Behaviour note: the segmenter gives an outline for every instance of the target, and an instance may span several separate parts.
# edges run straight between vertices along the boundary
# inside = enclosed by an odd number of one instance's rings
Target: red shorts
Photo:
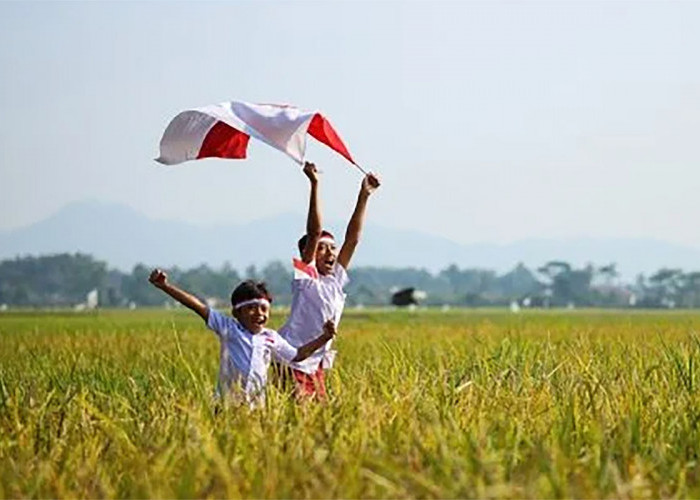
[[[327,396],[326,392],[324,371],[320,365],[313,374],[308,374],[302,371],[291,369],[295,383],[295,394],[298,399],[310,397],[324,400]]]
[[[273,370],[274,376],[273,381],[280,390],[287,391],[291,389],[292,383],[295,397],[299,400],[304,399],[312,399],[325,400],[327,395],[326,391],[324,370],[319,366],[313,374],[308,374],[302,371],[297,370],[273,361]]]

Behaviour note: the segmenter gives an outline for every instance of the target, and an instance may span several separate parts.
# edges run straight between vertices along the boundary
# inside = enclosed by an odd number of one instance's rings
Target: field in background
[[[341,324],[337,365],[329,375],[330,401],[325,405],[298,405],[282,392],[271,389],[265,409],[229,408],[215,415],[211,401],[218,367],[218,342],[196,317],[184,311],[100,312],[96,314],[0,313],[0,497],[243,497],[342,498],[409,497],[700,497],[700,375],[700,315],[691,313],[532,312],[448,311],[348,311]],[[275,312],[272,324],[278,327],[285,315]]]

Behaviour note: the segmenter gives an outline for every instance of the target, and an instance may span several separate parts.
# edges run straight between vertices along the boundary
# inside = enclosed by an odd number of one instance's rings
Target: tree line
[[[459,267],[453,264],[436,273],[417,268],[355,267],[349,271],[351,281],[347,288],[348,305],[388,305],[396,291],[410,287],[426,292],[421,304],[432,306],[460,306],[577,307],[598,307],[693,308],[700,307],[700,272],[685,272],[679,269],[663,268],[648,276],[639,275],[633,283],[622,283],[614,263],[598,266],[591,264],[578,268],[565,261],[550,261],[533,270],[520,263],[507,273],[499,274],[491,270]],[[98,290],[100,307],[163,306],[167,298],[147,282],[151,268],[139,263],[129,273],[109,268],[107,263],[82,253],[64,254],[42,256],[23,256],[0,262],[0,307],[72,307],[82,303],[89,291]],[[212,303],[224,306],[233,287],[244,278],[265,281],[273,294],[275,304],[288,305],[291,301],[292,266],[275,260],[262,267],[250,266],[239,271],[227,263],[216,269],[205,264],[189,269],[174,267],[167,269],[171,280]]]

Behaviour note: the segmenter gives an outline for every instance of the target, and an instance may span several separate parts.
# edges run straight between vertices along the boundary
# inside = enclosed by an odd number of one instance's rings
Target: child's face
[[[316,249],[315,260],[318,272],[322,275],[327,275],[331,274],[337,258],[337,252],[335,244],[330,242],[319,242]]]
[[[269,318],[269,305],[265,303],[261,303],[257,304],[251,304],[232,310],[232,314],[241,324],[245,328],[252,333],[255,334],[262,332]]]

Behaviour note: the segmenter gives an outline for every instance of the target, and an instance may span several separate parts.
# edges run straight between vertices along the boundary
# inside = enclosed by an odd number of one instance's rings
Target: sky
[[[0,231],[17,228],[42,220],[72,201],[95,200],[125,204],[153,218],[185,221],[203,225],[240,224],[286,212],[305,213],[308,195],[307,181],[291,158],[251,140],[248,160],[205,160],[167,167],[155,163],[160,137],[171,118],[183,110],[229,100],[286,103],[321,111],[329,118],[360,164],[381,174],[383,185],[370,202],[368,218],[374,224],[443,236],[460,243],[506,243],[524,239],[584,237],[650,237],[700,248],[700,140],[700,2],[390,2],[167,2],[0,2]],[[325,216],[332,219],[349,217],[362,175],[339,156],[310,139],[306,157],[322,168],[321,192]]]

